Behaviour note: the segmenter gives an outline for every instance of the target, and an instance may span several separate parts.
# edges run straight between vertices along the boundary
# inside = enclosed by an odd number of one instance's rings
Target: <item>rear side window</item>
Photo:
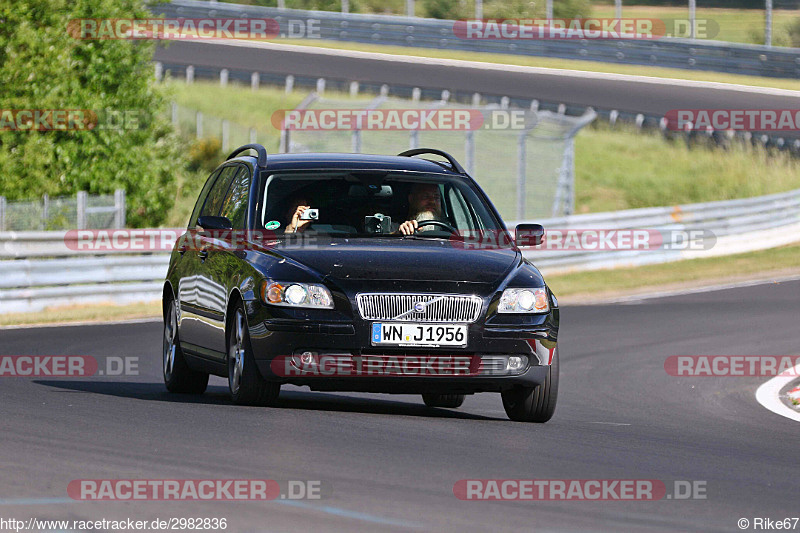
[[[247,211],[250,186],[251,182],[249,170],[244,167],[239,167],[221,207],[220,216],[226,217],[231,221],[233,229],[245,229]]]
[[[224,199],[233,179],[234,175],[239,167],[237,166],[233,166],[224,168],[211,189],[200,213],[200,216],[218,216]]]

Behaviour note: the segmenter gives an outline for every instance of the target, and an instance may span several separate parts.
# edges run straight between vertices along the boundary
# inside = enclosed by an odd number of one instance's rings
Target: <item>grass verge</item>
[[[126,305],[102,304],[93,304],[47,308],[42,311],[31,313],[18,313],[0,314],[0,326],[46,324],[78,322],[105,322],[130,319],[159,317],[161,313],[161,304],[159,300],[154,302],[138,303]]]
[[[547,282],[557,296],[571,303],[579,303],[583,297],[590,299],[613,298],[637,293],[644,289],[652,292],[736,281],[760,275],[767,276],[771,274],[783,276],[800,273],[800,243],[777,248],[721,257],[698,259],[638,267],[611,269],[546,276]]]

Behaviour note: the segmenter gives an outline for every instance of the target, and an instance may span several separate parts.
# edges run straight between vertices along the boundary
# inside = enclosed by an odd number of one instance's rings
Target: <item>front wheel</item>
[[[551,366],[548,370],[548,374],[543,384],[535,387],[516,387],[501,393],[504,408],[509,418],[515,421],[544,423],[551,419],[555,410],[558,391],[558,351],[556,347]]]
[[[453,408],[457,408],[461,406],[465,399],[465,394],[422,394],[423,402],[429,407]]]
[[[238,405],[259,405],[263,406],[273,404],[278,397],[280,390],[280,384],[266,381],[261,375],[255,363],[250,341],[248,327],[242,307],[236,309],[229,328],[228,343],[228,369],[229,387],[233,402]]]
[[[176,305],[174,300],[170,300],[164,320],[162,364],[164,382],[168,391],[174,393],[184,393],[201,394],[207,389],[209,374],[191,370],[186,362],[180,346],[180,340],[178,334],[178,326]]]

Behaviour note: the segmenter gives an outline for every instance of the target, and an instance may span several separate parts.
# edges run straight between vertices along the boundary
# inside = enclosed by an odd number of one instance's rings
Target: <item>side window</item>
[[[220,173],[220,171],[215,171],[208,179],[204,185],[198,198],[189,221],[188,227],[192,228],[196,225],[196,221],[200,214],[200,211],[204,203],[209,191]]]
[[[225,216],[231,221],[233,229],[245,229],[249,193],[251,181],[250,176],[250,171],[244,167],[239,167],[222,205],[220,216]]]
[[[448,187],[448,199],[451,206],[454,220],[456,224],[456,228],[462,230],[473,229],[473,226],[468,208],[464,199],[458,190],[453,187]]]
[[[211,189],[200,213],[200,216],[218,216],[221,206],[238,166],[231,166],[224,168]]]

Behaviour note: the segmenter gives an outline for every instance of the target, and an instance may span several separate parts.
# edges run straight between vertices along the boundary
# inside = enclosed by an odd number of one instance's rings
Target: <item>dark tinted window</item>
[[[200,216],[218,216],[224,199],[238,166],[232,166],[230,167],[225,167],[215,182],[210,192],[200,213]]]
[[[231,221],[233,229],[245,229],[250,183],[251,183],[249,170],[244,167],[239,167],[222,205],[220,216],[225,216]]]

